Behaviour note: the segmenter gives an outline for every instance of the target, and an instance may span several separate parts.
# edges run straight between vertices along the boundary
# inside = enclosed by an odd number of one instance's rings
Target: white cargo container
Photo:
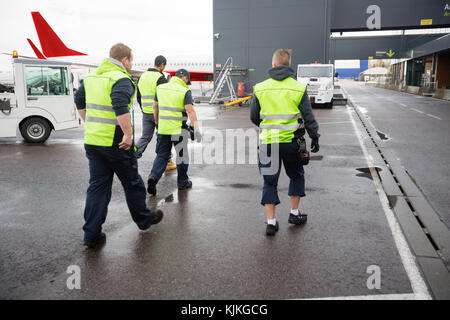
[[[71,63],[44,60],[13,58],[14,93],[0,93],[0,137],[16,137],[17,127],[27,142],[45,142],[53,129],[55,131],[79,127],[80,123],[74,102],[73,88],[70,70]]]

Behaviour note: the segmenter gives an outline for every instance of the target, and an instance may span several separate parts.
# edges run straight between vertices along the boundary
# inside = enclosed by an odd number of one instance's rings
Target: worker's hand
[[[195,130],[194,134],[194,138],[196,142],[201,142],[202,138],[200,130]]]
[[[122,140],[120,144],[119,142],[119,147],[120,149],[129,150],[131,148],[132,144],[132,136],[124,135]]]
[[[319,146],[319,139],[317,138],[313,138],[311,142],[311,152],[314,153],[318,152],[320,147]]]

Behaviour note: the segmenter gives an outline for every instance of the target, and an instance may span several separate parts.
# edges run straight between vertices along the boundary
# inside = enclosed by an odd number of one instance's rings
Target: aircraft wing
[[[20,55],[17,57],[22,58],[33,59],[37,59],[39,58],[28,56]],[[4,51],[0,52],[0,53],[4,55],[11,56],[11,57],[13,56],[12,53],[3,52]]]

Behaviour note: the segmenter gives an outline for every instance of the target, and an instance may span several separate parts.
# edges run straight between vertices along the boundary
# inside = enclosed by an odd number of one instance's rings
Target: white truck
[[[0,138],[15,137],[18,127],[25,141],[37,143],[46,141],[52,130],[61,130],[79,127],[80,123],[74,102],[74,93],[70,70],[71,63],[34,59],[13,58],[14,89],[9,92],[0,92]]]
[[[297,71],[297,81],[303,84],[307,85],[307,92],[310,98],[311,104],[321,104],[332,109],[333,104],[334,82],[334,68],[333,64],[299,64]]]

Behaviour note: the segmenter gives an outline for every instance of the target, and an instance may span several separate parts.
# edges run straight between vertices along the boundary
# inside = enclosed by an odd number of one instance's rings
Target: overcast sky
[[[132,48],[135,56],[135,62],[142,61],[152,61],[157,54],[162,54],[169,57],[190,58],[195,57],[207,61],[212,61],[213,51],[212,0],[130,0],[120,1],[94,0],[60,1],[54,0],[14,0],[10,1],[2,0],[0,14],[0,52],[11,52],[15,49],[24,55],[35,56],[26,39],[30,38],[40,49],[40,46],[31,15],[31,11],[39,11],[60,38],[69,48],[86,53],[93,56],[106,56],[114,43],[123,42]],[[10,58],[3,55],[0,59],[0,70],[10,70]]]

